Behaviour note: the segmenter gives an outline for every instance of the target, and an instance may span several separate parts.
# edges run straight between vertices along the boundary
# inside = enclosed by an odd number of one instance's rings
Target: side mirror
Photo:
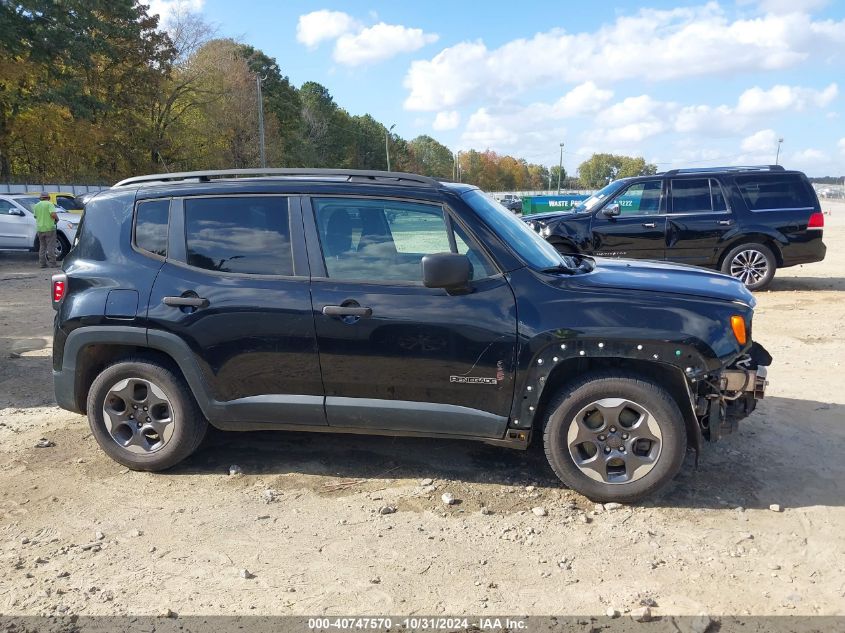
[[[615,217],[621,215],[621,206],[617,203],[610,203],[602,209],[602,214],[607,217]]]
[[[18,216],[23,218],[26,214],[22,210],[13,208],[9,212],[10,215]]]
[[[423,256],[421,262],[423,283],[425,287],[434,288],[442,288],[451,293],[465,292],[469,290],[469,283],[471,276],[471,263],[466,255],[450,253],[438,253]]]

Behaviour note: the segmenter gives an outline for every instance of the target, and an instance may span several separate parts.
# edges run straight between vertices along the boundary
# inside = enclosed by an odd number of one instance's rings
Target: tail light
[[[812,213],[809,219],[807,227],[809,229],[822,229],[824,226],[824,214],[820,212]]]
[[[52,304],[55,310],[66,295],[67,287],[67,276],[63,273],[57,273],[52,276],[52,284],[51,288],[52,292]]]

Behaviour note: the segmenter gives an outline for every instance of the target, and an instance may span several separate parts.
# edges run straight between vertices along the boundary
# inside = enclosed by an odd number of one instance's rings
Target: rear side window
[[[293,275],[293,268],[289,221],[288,198],[279,196],[245,196],[229,197],[186,199],[184,203],[187,263],[198,268],[221,272],[289,276]]]
[[[807,186],[799,175],[791,174],[783,175],[769,175],[737,176],[736,183],[747,206],[751,211],[762,210],[810,208],[815,207],[815,201]]]
[[[715,179],[701,178],[699,179],[686,179],[672,180],[671,185],[672,213],[713,212],[725,211],[727,209],[720,185]]]
[[[139,203],[136,210],[135,241],[137,247],[149,252],[163,257],[167,257],[167,248],[169,213],[170,200],[153,200]]]

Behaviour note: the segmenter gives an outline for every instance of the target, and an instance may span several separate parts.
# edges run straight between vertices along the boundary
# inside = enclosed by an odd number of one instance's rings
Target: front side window
[[[377,199],[336,198],[323,198],[312,200],[327,273],[330,278],[354,280],[422,282],[421,260],[424,255],[448,252],[458,252],[467,255],[472,265],[474,280],[495,274],[495,269],[483,253],[471,245],[471,241],[461,228],[448,222],[441,205]]]
[[[5,200],[0,200],[0,214],[16,214],[18,208],[12,203]]]
[[[814,196],[810,192],[808,187],[799,175],[790,174],[782,175],[760,175],[738,176],[735,181],[748,208],[753,211],[760,210],[813,208],[815,204]]]
[[[138,203],[136,211],[135,236],[136,246],[146,251],[163,257],[167,256],[168,225],[170,200],[151,200]]]
[[[33,207],[39,202],[39,197],[22,197],[20,198],[15,198],[16,202],[21,205],[25,207],[28,211],[32,212]]]
[[[717,212],[727,210],[725,200],[720,186],[717,180],[710,178],[702,178],[698,179],[686,179],[672,180],[671,186],[672,208],[672,213]]]
[[[651,215],[659,213],[662,193],[662,179],[637,182],[631,185],[614,198],[613,202],[620,205],[621,215]]]
[[[288,198],[279,196],[236,196],[230,197],[185,199],[184,204],[187,263],[195,267],[218,272],[289,276],[293,275],[293,263],[290,236]]]

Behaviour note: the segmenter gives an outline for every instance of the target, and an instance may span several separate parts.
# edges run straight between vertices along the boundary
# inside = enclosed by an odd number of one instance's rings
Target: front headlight
[[[72,230],[76,230],[78,226],[78,222],[65,221],[65,228]]]

